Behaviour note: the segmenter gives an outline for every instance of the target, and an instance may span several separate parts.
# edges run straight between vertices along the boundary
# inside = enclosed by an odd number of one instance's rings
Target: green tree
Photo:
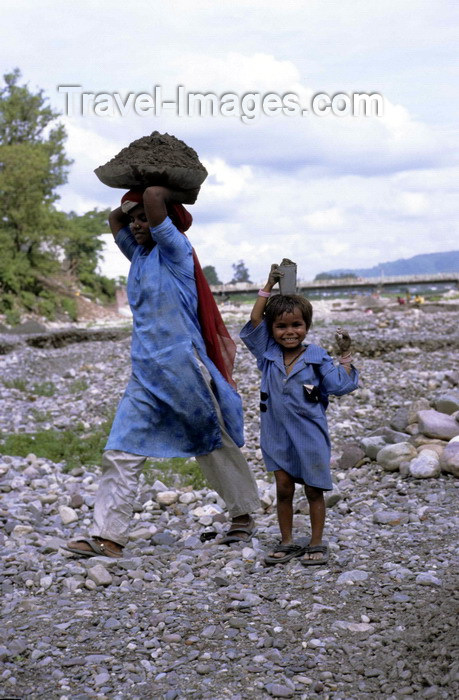
[[[107,221],[110,209],[100,211],[96,209],[79,216],[73,211],[67,215],[67,227],[64,235],[63,246],[67,269],[80,278],[86,274],[94,274],[98,265],[104,245],[98,235],[109,232]]]
[[[210,285],[218,285],[223,284],[218,277],[215,267],[211,265],[208,265],[203,268],[203,272],[205,277],[207,281]]]
[[[54,205],[58,198],[57,188],[66,182],[71,161],[65,154],[66,131],[57,120],[59,115],[48,106],[43,90],[32,91],[27,84],[20,85],[21,73],[16,69],[2,77],[4,82],[0,87],[0,246],[2,253],[0,260],[0,310],[12,316],[22,307],[47,315],[51,317],[56,309],[69,307],[69,296],[60,299],[55,293],[62,283],[52,279],[61,272],[61,259],[65,257],[64,266],[72,281],[82,284],[84,293],[91,294],[103,300],[114,296],[115,286],[112,280],[98,275],[97,268],[104,245],[98,235],[108,230],[106,220],[108,212],[95,210],[78,217],[74,212],[67,214],[56,210]]]
[[[66,155],[64,146],[66,138],[66,133],[62,124],[58,123],[53,124],[59,115],[49,107],[43,89],[33,93],[27,85],[17,85],[22,73],[16,67],[12,72],[4,75],[4,86],[0,88],[0,143],[5,147],[23,144],[29,147],[33,145],[39,146],[39,149],[47,163],[47,172],[41,180],[43,194],[47,201],[55,201],[59,197],[53,190],[67,181],[68,169],[72,162]]]
[[[4,75],[4,84],[0,89],[0,247],[3,252],[0,261],[0,291],[3,296],[3,311],[12,310],[18,301],[30,306],[33,297],[43,296],[43,281],[58,268],[57,252],[66,224],[66,216],[54,209],[53,204],[58,197],[54,189],[66,182],[68,169],[72,162],[65,156],[64,143],[66,136],[62,125],[53,123],[58,115],[50,109],[41,90],[35,93],[26,85],[17,85],[21,75],[17,68],[11,73]]]
[[[232,264],[233,272],[233,277],[229,284],[241,283],[239,282],[247,283],[251,283],[250,276],[249,272],[243,260],[239,260],[238,263]]]
[[[100,211],[96,209],[81,215],[71,212],[67,216],[67,226],[63,233],[62,245],[65,256],[64,268],[82,284],[82,292],[106,301],[114,297],[116,285],[115,281],[97,273],[98,265],[102,256],[104,244],[99,234],[110,232],[107,222],[110,209]]]

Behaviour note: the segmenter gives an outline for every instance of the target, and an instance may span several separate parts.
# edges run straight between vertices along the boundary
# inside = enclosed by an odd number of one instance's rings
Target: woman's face
[[[130,228],[138,244],[150,249],[154,247],[154,242],[151,236],[149,224],[145,213],[143,205],[139,204],[134,208],[129,211],[130,223]]]

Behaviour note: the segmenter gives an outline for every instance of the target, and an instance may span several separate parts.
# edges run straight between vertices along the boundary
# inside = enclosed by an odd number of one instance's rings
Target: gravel
[[[441,458],[449,437],[433,438],[420,432],[417,411],[451,409],[451,396],[457,394],[459,364],[452,336],[459,314],[445,307],[434,314],[394,308],[368,315],[344,302],[337,307],[318,302],[311,340],[327,345],[337,325],[347,327],[356,338],[355,362],[362,374],[361,388],[352,395],[331,400],[328,415],[333,445],[334,505],[328,509],[326,531],[331,557],[326,567],[303,567],[296,558],[284,566],[264,567],[263,555],[278,537],[274,484],[264,470],[258,440],[258,372],[247,350],[239,346],[236,375],[246,414],[246,455],[258,481],[263,507],[256,515],[258,534],[250,543],[221,547],[216,539],[201,543],[199,534],[212,528],[220,534],[225,528],[224,504],[211,489],[141,480],[130,541],[124,559],[77,559],[60,547],[67,539],[85,531],[90,523],[99,469],[86,465],[66,473],[64,466],[31,453],[26,457],[0,456],[0,548],[2,615],[0,630],[0,698],[93,699],[244,699],[278,697],[350,699],[454,698],[459,696],[455,618],[457,585],[454,568],[457,525],[457,479],[450,472],[433,470],[434,476],[415,478],[409,466],[427,446]],[[1,357],[3,382],[0,428],[3,433],[70,428],[80,422],[89,433],[117,403],[129,374],[129,340],[107,339],[46,348],[20,344]],[[300,489],[296,491],[294,525],[297,538],[308,537],[307,503]],[[408,461],[378,463],[378,454],[388,446],[407,443],[414,449],[402,450]],[[55,395],[45,396],[12,386],[19,378],[29,386],[51,380],[56,387]],[[247,319],[247,309],[232,306],[224,310],[229,326],[235,330]],[[74,390],[76,380],[85,380],[78,392]]]

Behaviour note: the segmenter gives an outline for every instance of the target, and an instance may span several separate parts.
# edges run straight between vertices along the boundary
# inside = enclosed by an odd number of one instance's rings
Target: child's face
[[[152,248],[154,243],[151,237],[150,229],[143,205],[139,205],[129,211],[130,223],[130,228],[138,244],[148,248]]]
[[[295,349],[299,347],[305,338],[308,331],[305,321],[299,308],[295,306],[292,313],[285,312],[276,318],[272,327],[272,334],[275,341],[285,349]]]

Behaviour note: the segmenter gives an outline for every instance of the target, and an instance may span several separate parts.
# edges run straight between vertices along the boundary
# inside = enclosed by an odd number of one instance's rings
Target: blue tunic
[[[313,344],[307,345],[304,353],[295,363],[288,376],[284,366],[282,349],[269,334],[265,321],[255,328],[250,321],[241,330],[240,337],[255,357],[262,373],[261,388],[261,432],[260,443],[267,471],[285,470],[299,483],[326,490],[332,489],[330,469],[330,440],[325,412],[328,394],[341,395],[352,392],[358,386],[358,373],[353,367],[350,376],[342,366],[335,366],[332,359],[323,348]],[[307,400],[303,388],[304,384],[317,386],[321,396],[321,402],[314,403]]]
[[[150,229],[155,245],[151,251],[138,244],[128,227],[121,229],[114,240],[131,263],[127,286],[128,299],[133,315],[133,327],[131,351],[132,374],[117,411],[105,449],[114,449],[136,454],[157,457],[182,457],[207,454],[222,446],[221,431],[212,398],[199,366],[196,353],[212,377],[215,395],[221,410],[226,429],[238,446],[243,445],[243,428],[242,405],[239,395],[227,382],[207,355],[197,314],[197,296],[191,245],[188,239],[180,233],[168,217],[160,225]]]

